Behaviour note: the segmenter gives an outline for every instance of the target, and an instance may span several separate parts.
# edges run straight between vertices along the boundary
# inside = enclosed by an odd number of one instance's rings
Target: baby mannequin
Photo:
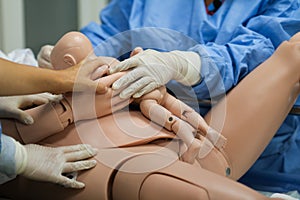
[[[186,145],[187,149],[182,157],[185,162],[193,163],[196,158],[200,161],[214,145],[221,150],[227,140],[221,135],[208,126],[202,117],[192,109],[166,92],[166,87],[162,87],[140,98],[134,101],[140,105],[141,112],[147,117],[153,121],[166,128],[166,129],[175,133],[181,138]],[[85,59],[94,57],[92,44],[90,42],[87,37],[79,32],[69,32],[62,37],[55,45],[50,57],[53,68],[57,70],[67,68],[77,64]],[[103,56],[104,63],[111,66],[117,64],[117,60]],[[207,139],[211,140],[203,143],[209,146],[202,148],[205,152],[200,152],[201,142],[193,134],[198,131],[197,137],[201,138],[202,141]],[[72,106],[72,97],[66,95],[66,99]],[[85,106],[84,109],[77,112],[80,116],[85,112],[86,108]],[[84,117],[84,119],[90,118],[91,117]],[[108,110],[106,113],[111,114]],[[100,110],[99,106],[96,110]],[[96,117],[100,117],[99,113]],[[135,52],[131,54],[134,56]],[[103,109],[101,115],[103,116]],[[79,120],[83,119],[81,116]]]
[[[90,199],[216,199],[268,199],[268,198],[236,182],[216,174],[217,173],[224,175],[230,161],[231,178],[236,179],[246,171],[265,147],[291,108],[300,91],[299,86],[300,63],[299,56],[299,43],[295,36],[290,42],[284,42],[278,49],[273,56],[260,66],[242,81],[235,89],[231,91],[227,98],[216,105],[210,113],[204,118],[210,123],[212,112],[220,114],[220,119],[214,119],[210,125],[221,132],[229,140],[224,150],[229,158],[221,160],[224,154],[215,148],[204,158],[202,163],[197,162],[190,164],[180,161],[177,156],[181,146],[179,140],[174,139],[174,134],[150,122],[137,111],[126,111],[122,110],[100,118],[82,121],[78,120],[76,127],[71,123],[76,117],[72,117],[72,107],[67,101],[54,105],[47,105],[51,112],[55,111],[56,115],[51,121],[59,133],[38,139],[39,143],[53,146],[70,144],[87,141],[98,148],[103,150],[99,152],[99,162],[95,169],[78,175],[78,179],[87,183],[84,191],[63,191],[60,187],[45,183],[41,184],[20,178],[0,188],[0,193],[12,198],[25,197],[29,198]],[[3,121],[3,130],[11,130],[16,138],[22,141],[28,136],[22,133],[24,127],[17,126],[12,120]],[[32,112],[37,124],[39,120],[45,120],[46,115],[40,115],[45,110],[41,109],[38,113]],[[222,122],[223,108],[226,103],[226,120]],[[110,85],[109,76],[102,78]],[[254,99],[263,92],[259,102]],[[147,133],[157,133],[147,137]],[[272,99],[273,105],[267,104]],[[255,121],[255,126],[248,123]],[[211,170],[217,172],[213,173],[206,170]],[[274,120],[269,122],[270,117]],[[131,126],[126,128],[127,123]],[[171,145],[166,145],[168,141]],[[272,92],[276,89],[276,93]]]
[[[76,32],[70,32],[66,34],[56,43],[55,50],[51,52],[50,58],[53,68],[57,70],[64,69],[69,67],[74,66],[74,63],[78,63],[86,58],[88,54],[89,54],[93,52],[93,48],[91,44],[88,39],[88,38],[82,36]],[[57,58],[63,58],[61,59],[55,59]]]

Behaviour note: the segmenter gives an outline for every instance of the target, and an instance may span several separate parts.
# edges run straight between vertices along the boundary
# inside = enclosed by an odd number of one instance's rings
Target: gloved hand
[[[275,193],[273,194],[269,197],[274,198],[278,198],[284,200],[300,200],[298,199],[293,197],[285,194],[279,193]]]
[[[165,84],[171,80],[176,80],[181,83],[185,85],[193,85],[200,81],[200,74],[201,62],[200,58],[198,54],[193,52],[183,51],[160,52],[153,50],[148,49],[126,60],[115,66],[110,68],[110,73],[114,73],[118,71],[126,70],[135,67],[137,67],[121,78],[113,84],[113,89],[125,88],[120,95],[121,98],[127,98],[133,95],[134,98],[137,98],[148,92]]]
[[[50,58],[51,51],[53,50],[54,46],[50,45],[44,45],[39,52],[37,56],[37,58],[38,66],[42,68],[53,69],[53,66],[51,65]]]
[[[71,179],[63,175],[63,173],[69,173],[92,168],[97,164],[96,160],[83,160],[95,156],[97,153],[97,149],[93,148],[89,145],[85,145],[83,144],[70,146],[58,147],[55,148],[42,146],[34,144],[22,145],[18,142],[15,141],[16,151],[15,155],[16,165],[16,170],[17,174],[21,175],[33,180],[50,182],[59,184],[66,187],[79,189],[85,187],[85,184],[75,180],[77,179]]]
[[[22,109],[47,103],[50,101],[54,101],[56,102],[62,99],[62,95],[53,95],[49,93],[42,93],[40,94],[29,95],[17,96],[10,96],[0,97],[0,118],[12,118],[16,119],[25,124],[31,124],[34,122],[32,117],[27,113],[22,110]]]

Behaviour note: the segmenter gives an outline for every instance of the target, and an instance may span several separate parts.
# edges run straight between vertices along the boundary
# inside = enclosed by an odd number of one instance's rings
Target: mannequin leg
[[[229,93],[221,102],[217,104],[205,118],[212,127],[223,134],[227,139],[227,144],[225,148],[228,157],[232,167],[230,178],[237,179],[243,175],[254,162],[262,152],[273,136],[287,115],[299,94],[300,60],[300,43],[290,42],[283,42],[272,56],[241,81],[240,84]]]
[[[128,160],[114,176],[114,169],[109,168],[99,163],[94,169],[79,174],[78,178],[86,183],[86,188],[82,190],[67,189],[57,185],[41,182],[33,181],[19,177],[17,179],[7,183],[0,187],[0,197],[5,197],[12,200],[25,199],[65,199],[80,200],[84,199],[95,200],[148,200],[167,199],[178,200],[187,199],[191,200],[195,199],[204,200],[218,200],[222,199],[227,200],[267,200],[268,198],[249,188],[241,184],[224,177],[208,171],[180,161],[176,161],[165,168],[145,173],[128,173],[121,170],[131,165],[137,166],[139,171],[146,165],[151,165],[150,161],[160,161],[166,157],[155,155],[149,161],[149,155],[143,154]],[[149,162],[144,162],[146,158]]]
[[[139,172],[143,167],[146,171],[147,166],[152,166],[159,165],[159,162],[166,159],[165,156],[154,154],[144,154],[135,157],[129,160],[121,166],[115,177],[112,189],[112,196],[114,200],[122,199],[123,200],[145,200],[168,199],[176,200],[189,199],[214,200],[224,199],[237,200],[263,200],[268,198],[245,186],[229,179],[206,170],[177,160],[164,168],[158,168],[157,170],[143,173],[133,173],[127,172],[128,168],[136,167]]]
[[[75,200],[88,199],[92,200],[105,199],[128,199],[132,200],[137,199],[145,200],[152,199],[199,199],[203,200],[226,199],[234,200],[247,199],[263,200],[268,198],[241,184],[209,171],[202,169],[197,162],[193,165],[178,160],[178,144],[176,140],[169,140],[164,139],[155,141],[153,144],[140,145],[124,148],[101,148],[96,157],[98,163],[95,168],[79,173],[77,179],[85,183],[87,187],[82,190],[67,189],[55,184],[33,181],[21,177],[0,186],[0,196],[6,197],[10,199],[70,199]],[[83,138],[76,131],[74,124],[66,128],[63,132],[51,136],[40,142],[49,146],[80,144]],[[86,130],[85,134],[99,145],[104,138],[97,137],[99,133],[94,131],[90,132]],[[208,162],[220,166],[212,160],[207,160]],[[172,141],[172,146],[168,143]]]

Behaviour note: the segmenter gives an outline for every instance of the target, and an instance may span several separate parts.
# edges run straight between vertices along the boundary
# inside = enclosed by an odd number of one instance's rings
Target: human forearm
[[[0,77],[1,75],[0,83],[2,87],[1,92],[0,90],[0,95],[15,95],[46,92],[60,93],[72,90],[74,80],[63,71],[54,71],[46,69],[42,69],[15,63],[2,59],[0,61]]]
[[[92,91],[96,91],[99,93],[106,93],[106,87],[102,84],[95,81],[91,80],[91,77],[101,77],[107,70],[107,66],[104,66],[102,58],[96,58],[85,61],[67,69],[58,71],[54,70],[38,68],[33,67],[12,62],[0,58],[0,83],[3,89],[0,91],[0,95],[17,95],[46,92],[49,92],[57,94],[74,91],[84,91],[88,90]]]

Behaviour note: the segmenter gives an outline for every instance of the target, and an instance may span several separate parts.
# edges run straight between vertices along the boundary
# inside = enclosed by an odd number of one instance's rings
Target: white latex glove
[[[153,50],[148,49],[130,58],[125,60],[119,64],[110,68],[110,73],[114,73],[118,71],[121,71],[136,67],[136,68],[129,72],[113,84],[113,89],[125,88],[120,95],[121,98],[127,98],[133,95],[134,98],[137,98],[165,84],[171,80],[176,80],[181,83],[185,85],[193,85],[200,81],[200,76],[201,62],[200,57],[197,53],[188,51],[182,51],[160,52]]]
[[[298,199],[285,194],[279,193],[275,193],[273,194],[269,197],[274,198],[279,198],[285,200],[300,200]]]
[[[25,124],[32,124],[34,121],[32,117],[27,113],[22,110],[22,109],[47,103],[50,101],[54,101],[56,102],[62,99],[62,95],[53,95],[49,93],[42,93],[40,94],[27,95],[17,96],[10,96],[0,97],[0,118],[12,118],[16,119]]]
[[[52,67],[50,60],[50,55],[54,47],[55,46],[49,45],[44,45],[40,50],[37,56],[38,66],[42,68],[53,69],[53,65]]]
[[[22,145],[18,142],[15,141],[16,149],[15,157],[16,163],[16,170],[17,174],[21,175],[33,180],[49,182],[59,184],[65,187],[71,188],[75,188],[79,189],[85,187],[85,184],[75,180],[77,179],[71,179],[63,175],[63,173],[69,173],[92,168],[97,164],[96,160],[84,160],[91,157],[97,154],[97,149],[93,148],[89,145],[82,144],[78,145],[59,147],[54,148],[42,146],[34,144]]]

